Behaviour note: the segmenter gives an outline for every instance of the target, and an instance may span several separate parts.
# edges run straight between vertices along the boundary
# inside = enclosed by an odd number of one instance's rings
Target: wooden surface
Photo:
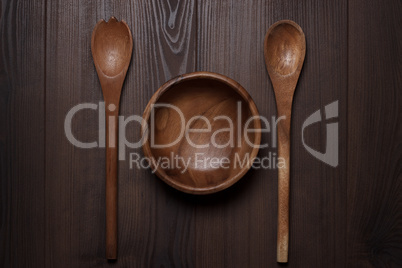
[[[116,1],[40,0],[32,1],[2,0],[0,7],[0,156],[1,192],[0,267],[273,267],[278,266],[276,260],[277,170],[252,170],[240,181],[225,191],[211,196],[194,196],[181,193],[168,186],[146,170],[130,169],[128,161],[119,161],[119,246],[119,258],[116,264],[105,261],[105,190],[104,149],[81,149],[73,147],[65,137],[63,124],[67,112],[76,104],[88,102],[98,104],[103,98],[91,55],[90,40],[92,29],[98,20],[112,16],[126,20],[133,33],[134,48],[132,60],[122,94],[120,115],[141,115],[148,101],[160,85],[176,75],[197,70],[218,72],[238,81],[252,96],[261,114],[270,118],[276,114],[274,95],[265,66],[262,46],[265,33],[271,24],[280,19],[292,19],[301,26],[306,36],[307,54],[293,103],[291,167],[289,267],[402,267],[401,107],[401,2],[397,0],[365,2],[361,0],[321,1],[266,1],[258,0],[236,1]],[[335,101],[339,102],[339,117],[329,122],[339,122],[339,166],[334,168],[322,163],[307,152],[301,141],[301,126],[308,116]],[[73,131],[79,139],[89,142],[98,139],[98,112],[87,109],[74,117]],[[326,146],[326,121],[305,130],[305,142],[324,153]],[[126,131],[128,140],[137,141],[140,137],[140,126],[131,122]],[[267,155],[273,148],[260,150],[260,156]],[[262,136],[262,142],[270,141],[271,136]]]

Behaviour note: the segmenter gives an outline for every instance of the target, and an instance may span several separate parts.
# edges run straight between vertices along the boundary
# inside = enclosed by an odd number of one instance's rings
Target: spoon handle
[[[285,118],[278,122],[278,156],[282,164],[278,166],[278,222],[277,245],[277,261],[281,263],[286,263],[288,260],[289,229],[289,200],[290,178],[290,136],[291,106],[283,113],[277,113],[282,116],[286,116]]]
[[[286,166],[278,169],[278,223],[277,246],[277,262],[287,262],[288,256],[289,227],[289,189],[290,185],[289,174],[289,153],[290,145],[289,141],[281,140],[279,137],[279,144],[278,151],[279,157],[283,158]],[[280,137],[280,131],[282,130],[278,129],[278,136]]]
[[[106,138],[107,142],[106,155],[106,255],[107,259],[117,259],[117,157],[118,117],[118,106],[114,104],[106,103]]]

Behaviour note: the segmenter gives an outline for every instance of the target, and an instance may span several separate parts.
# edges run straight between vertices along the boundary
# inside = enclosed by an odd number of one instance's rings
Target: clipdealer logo
[[[304,121],[302,128],[302,142],[306,150],[316,158],[325,163],[333,167],[337,167],[339,160],[339,144],[338,123],[330,123],[326,124],[326,151],[323,153],[313,149],[306,144],[304,138],[304,130],[309,126],[318,122],[322,122],[321,110],[317,110]],[[338,117],[338,100],[325,106],[325,118],[326,120]]]
[[[152,148],[166,148],[175,145],[185,138],[187,143],[195,148],[205,148],[212,145],[216,148],[234,147],[238,145],[234,140],[234,133],[241,135],[250,147],[268,148],[268,143],[257,145],[251,144],[246,133],[259,131],[262,133],[271,133],[271,148],[276,148],[277,142],[277,125],[279,121],[286,118],[283,116],[278,118],[272,117],[271,123],[267,118],[260,116],[261,124],[261,130],[250,129],[250,123],[255,117],[248,118],[245,123],[244,132],[234,129],[229,128],[221,129],[215,132],[228,131],[230,139],[224,144],[220,144],[214,139],[217,133],[213,133],[209,144],[194,144],[189,135],[189,131],[194,132],[205,133],[206,129],[190,129],[191,122],[202,119],[209,130],[214,120],[226,120],[229,126],[234,126],[232,119],[226,116],[218,116],[211,121],[206,118],[201,116],[197,116],[188,120],[187,125],[183,114],[178,107],[168,104],[157,104],[160,106],[178,114],[181,118],[181,129],[180,134],[177,139],[169,144],[155,144],[154,132],[147,133],[138,141],[133,143],[128,141],[125,136],[127,125],[131,122],[135,122],[139,124],[147,124],[140,115],[131,115],[127,117],[119,116],[117,122],[110,120],[113,124],[118,124],[119,136],[117,145],[112,144],[112,146],[118,146],[119,160],[126,160],[126,148],[136,149],[141,147],[149,137]],[[64,125],[65,134],[70,143],[79,148],[87,149],[94,148],[105,148],[106,140],[105,125],[105,108],[111,111],[116,107],[105,107],[104,101],[98,104],[90,103],[77,104],[67,114],[65,118]],[[338,122],[326,124],[326,149],[324,153],[314,149],[307,145],[304,138],[304,133],[305,129],[314,124],[322,122],[321,110],[317,110],[306,119],[302,126],[302,144],[309,153],[319,160],[333,167],[337,167],[339,160]],[[165,159],[148,159],[135,152],[130,154],[130,168],[136,165],[139,168],[150,168],[153,161],[154,166],[165,165],[163,168],[178,168],[171,165],[175,163],[181,168],[186,169],[192,162],[211,166],[215,165],[218,168],[230,168],[230,159],[209,159],[207,164],[200,154],[194,155],[194,159],[181,159],[181,156],[172,156]],[[85,109],[98,110],[98,141],[86,142],[82,142],[75,137],[71,128],[74,115]],[[255,161],[251,166],[254,168],[283,168],[286,162],[271,151],[268,156],[261,159],[257,157]],[[326,120],[338,117],[338,100],[325,106],[325,118]],[[244,165],[249,164],[250,159],[241,159],[236,155],[233,164]],[[154,124],[154,114],[151,114],[150,124]],[[241,109],[241,105],[238,105],[238,109]]]

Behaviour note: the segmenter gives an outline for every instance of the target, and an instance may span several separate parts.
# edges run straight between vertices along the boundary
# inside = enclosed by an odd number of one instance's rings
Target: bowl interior
[[[244,133],[245,128],[251,129],[260,128],[260,120],[252,117],[259,114],[250,96],[244,96],[238,88],[223,81],[203,77],[189,80],[184,79],[171,85],[165,89],[156,101],[154,108],[147,119],[148,127],[148,139],[144,153],[153,159],[153,166],[157,171],[157,175],[174,187],[185,192],[196,193],[209,193],[218,191],[228,187],[237,181],[250,168],[250,162],[257,154],[252,144],[259,145],[260,141],[260,134],[251,131]],[[245,124],[249,119],[248,128]]]

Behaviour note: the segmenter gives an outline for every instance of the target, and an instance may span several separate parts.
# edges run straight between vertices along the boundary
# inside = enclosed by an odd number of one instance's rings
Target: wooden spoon
[[[105,103],[106,117],[106,138],[107,142],[106,159],[106,259],[117,259],[117,147],[118,127],[117,127],[120,97],[123,84],[131,59],[133,44],[131,32],[127,24],[123,21],[119,22],[112,16],[109,21],[100,20],[95,27],[93,31],[91,45],[92,53],[95,65],[101,85]]]
[[[264,48],[264,53],[267,69],[274,89],[277,107],[278,118],[282,116],[286,117],[278,122],[278,156],[284,159],[285,163],[284,167],[278,169],[278,225],[277,248],[277,261],[283,263],[288,262],[289,223],[289,190],[290,182],[289,178],[290,168],[290,137],[291,113],[293,97],[304,60],[306,47],[305,36],[300,26],[294,22],[289,20],[283,20],[277,22],[270,27],[265,37]]]

